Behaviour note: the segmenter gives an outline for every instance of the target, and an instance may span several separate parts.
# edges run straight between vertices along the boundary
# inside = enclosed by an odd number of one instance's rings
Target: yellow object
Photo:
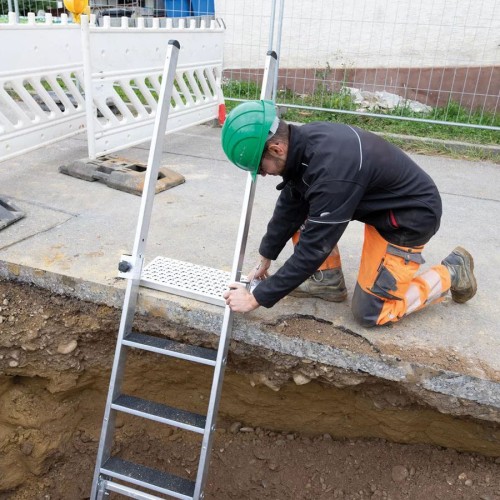
[[[64,4],[67,10],[73,14],[74,21],[77,23],[80,23],[80,14],[89,14],[90,10],[88,0],[64,0]]]

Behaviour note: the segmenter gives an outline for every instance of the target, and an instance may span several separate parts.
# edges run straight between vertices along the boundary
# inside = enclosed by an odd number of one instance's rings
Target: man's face
[[[270,175],[275,176],[282,175],[285,168],[287,152],[287,145],[282,143],[271,144],[263,155],[257,173],[263,176]]]

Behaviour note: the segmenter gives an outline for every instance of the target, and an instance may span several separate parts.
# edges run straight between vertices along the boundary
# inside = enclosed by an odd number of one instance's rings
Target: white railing
[[[136,19],[136,27],[128,27],[129,19],[124,16],[121,27],[111,27],[109,18],[104,18],[104,25],[99,27],[82,15],[82,43],[84,54],[85,87],[88,103],[92,102],[93,106],[87,106],[87,118],[89,157],[93,158],[151,139],[157,105],[157,101],[168,41],[173,38],[181,44],[167,129],[167,133],[217,118],[222,98],[220,87],[222,64],[224,30],[213,21],[207,27],[203,21],[199,28],[194,21],[185,27],[183,19],[177,28],[172,28],[172,22],[168,19],[165,27],[160,27],[158,19],[153,19],[152,27],[145,27],[143,19]]]
[[[0,70],[0,159],[4,160],[16,155],[24,153],[39,147],[74,135],[85,127],[85,103],[82,89],[83,79],[83,65],[79,26],[68,24],[67,15],[61,16],[61,23],[53,24],[51,16],[47,16],[44,24],[35,23],[34,13],[28,17],[28,24],[16,24],[15,15],[11,12],[8,24],[0,25],[0,44],[2,51]]]
[[[223,99],[220,87],[221,79],[224,30],[216,21],[185,24],[182,19],[174,29],[170,20],[160,27],[160,19],[148,19],[149,28],[142,18],[135,19],[135,27],[128,27],[129,18],[122,18],[120,27],[112,27],[109,18],[103,18],[103,26],[96,26],[95,17],[82,16],[82,25],[68,24],[67,16],[61,16],[61,23],[55,24],[49,14],[44,25],[35,23],[35,15],[29,15],[28,24],[16,24],[15,15],[11,13],[8,24],[0,25],[0,46],[16,49],[2,51],[0,70],[0,160],[4,160],[76,134],[87,127],[89,157],[93,158],[149,140],[152,133],[168,41],[175,38],[181,45],[167,132],[172,132],[217,118]]]

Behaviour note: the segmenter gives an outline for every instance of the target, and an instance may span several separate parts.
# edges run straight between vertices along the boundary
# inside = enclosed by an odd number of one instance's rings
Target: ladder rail
[[[206,425],[202,443],[194,496],[195,500],[203,498],[209,463],[209,458],[214,437],[215,423],[222,391],[222,383],[228,355],[229,344],[232,334],[234,315],[229,307],[225,306],[223,321],[216,364],[214,372],[211,393],[208,408]],[[231,281],[236,283],[240,281],[248,236],[257,182],[252,180],[252,175],[248,173],[236,244],[231,274]],[[263,82],[261,92],[261,99],[271,99],[274,87],[274,76],[276,71],[277,57],[275,51],[268,51],[266,59]]]
[[[138,297],[140,280],[144,259],[144,254],[154,198],[155,188],[161,156],[171,98],[180,46],[177,40],[169,40],[163,75],[167,75],[162,80],[159,98],[158,114],[155,122],[148,162],[143,193],[132,255],[132,270],[126,286],[125,294],[110,382],[103,421],[96,462],[91,493],[91,499],[96,498],[102,463],[109,458],[113,437],[114,421],[116,412],[112,410],[112,402],[120,392],[126,358],[126,351],[123,347],[123,339],[131,330]]]

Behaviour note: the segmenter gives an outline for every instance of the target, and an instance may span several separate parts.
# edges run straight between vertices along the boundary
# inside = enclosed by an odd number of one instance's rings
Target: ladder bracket
[[[95,159],[89,159],[89,158],[76,160],[68,165],[61,165],[58,172],[88,181],[100,181],[104,183],[109,187],[140,196],[143,190],[147,168],[146,164],[138,162],[133,162],[123,158],[108,155]],[[155,187],[155,194],[169,189],[185,182],[185,178],[181,175],[166,167],[159,167],[158,172],[158,176]]]
[[[123,254],[120,258],[118,266],[118,277],[128,279],[132,279],[141,280],[141,274],[144,262],[144,257],[140,257],[136,258],[132,255],[127,254]]]
[[[134,260],[132,255],[126,254],[122,254],[118,266],[118,277],[127,279],[128,278],[132,278],[133,273],[132,272],[134,268]]]

